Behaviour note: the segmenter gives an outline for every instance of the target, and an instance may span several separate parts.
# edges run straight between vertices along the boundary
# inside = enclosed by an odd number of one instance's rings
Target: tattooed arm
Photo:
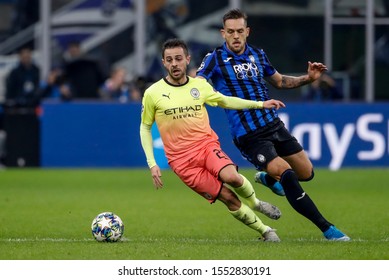
[[[288,89],[295,88],[311,83],[316,80],[321,76],[323,72],[327,70],[327,68],[324,64],[315,62],[308,62],[308,66],[307,75],[297,76],[299,77],[283,75],[277,72],[271,76],[266,79],[270,84],[279,89]]]

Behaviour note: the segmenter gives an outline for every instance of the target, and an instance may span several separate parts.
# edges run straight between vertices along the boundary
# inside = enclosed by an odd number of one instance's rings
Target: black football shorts
[[[282,157],[295,154],[303,150],[303,149],[295,137],[282,125],[272,132],[258,133],[253,133],[234,140],[235,144],[240,151],[243,157],[253,164],[257,170],[264,170],[269,162],[278,156]]]

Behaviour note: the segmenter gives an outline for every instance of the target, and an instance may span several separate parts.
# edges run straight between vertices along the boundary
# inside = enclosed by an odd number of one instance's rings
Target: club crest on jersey
[[[264,163],[266,159],[264,155],[260,154],[259,155],[258,153],[257,158],[260,163]]]
[[[249,58],[252,63],[256,62],[255,61],[255,59],[253,55],[249,55]]]
[[[190,93],[192,97],[197,99],[198,97],[199,99],[200,94],[199,90],[196,88],[192,88],[190,92]]]

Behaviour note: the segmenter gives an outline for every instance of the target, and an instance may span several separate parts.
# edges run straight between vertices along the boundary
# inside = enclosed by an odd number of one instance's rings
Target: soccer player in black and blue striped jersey
[[[226,110],[230,128],[235,144],[245,158],[254,165],[259,172],[255,175],[255,180],[270,188],[274,193],[286,197],[291,206],[299,213],[314,223],[323,233],[326,239],[337,241],[350,241],[349,237],[324,218],[311,199],[302,188],[299,181],[310,181],[314,175],[313,166],[302,147],[285,127],[274,109],[262,109],[260,110]],[[327,68],[324,64],[316,62],[308,62],[307,74],[297,77],[280,74],[272,65],[264,51],[248,44],[247,39],[250,29],[247,25],[247,15],[237,8],[227,12],[223,18],[223,28],[221,34],[225,41],[223,45],[217,48],[212,52],[207,54],[197,72],[197,76],[211,81],[216,90],[224,94],[257,101],[265,101],[270,99],[266,82],[279,89],[287,89],[299,87],[310,83],[318,79]]]

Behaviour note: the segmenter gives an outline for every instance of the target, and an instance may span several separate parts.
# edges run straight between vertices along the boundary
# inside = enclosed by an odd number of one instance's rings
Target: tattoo
[[[307,75],[297,77],[282,75],[282,79],[281,88],[284,89],[288,89],[295,88],[311,83],[311,81]]]

